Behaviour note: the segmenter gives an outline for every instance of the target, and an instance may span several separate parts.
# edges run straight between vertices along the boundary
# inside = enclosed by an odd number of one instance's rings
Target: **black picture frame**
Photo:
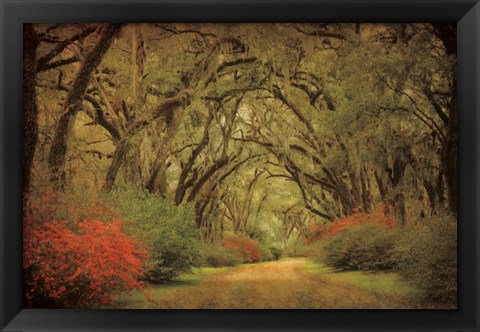
[[[268,331],[272,330],[365,331],[479,331],[479,195],[480,189],[479,164],[480,100],[480,3],[476,0],[387,0],[383,1],[343,0],[310,1],[306,0],[261,0],[257,1],[221,0],[93,1],[89,0],[73,1],[40,0],[36,1],[0,0],[1,43],[0,66],[1,79],[0,146],[1,222],[0,331],[77,331],[156,330],[163,331],[208,330],[233,330]],[[459,197],[458,201],[459,239],[459,298],[457,310],[79,310],[23,309],[22,266],[22,108],[23,93],[22,50],[23,23],[50,23],[105,22],[456,22],[458,29],[458,94],[459,120],[458,173]]]

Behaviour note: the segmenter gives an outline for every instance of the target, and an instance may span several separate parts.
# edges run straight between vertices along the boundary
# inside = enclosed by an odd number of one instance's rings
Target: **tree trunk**
[[[23,80],[24,88],[24,119],[23,123],[24,137],[24,154],[23,163],[24,181],[23,186],[24,194],[28,193],[30,187],[33,159],[38,138],[38,111],[36,99],[35,82],[36,84],[36,52],[38,45],[38,41],[37,36],[32,24],[24,24],[24,39],[23,43],[24,61],[24,76]]]
[[[453,86],[451,100],[448,107],[449,113],[447,136],[447,141],[442,152],[442,161],[446,187],[447,191],[447,198],[449,211],[455,214],[457,213],[457,192],[458,194],[457,184],[457,105],[456,107],[457,99],[456,81],[451,82]],[[457,55],[457,33],[455,24],[432,24],[434,32],[444,45],[445,49],[447,55]]]
[[[395,218],[397,222],[398,226],[402,228],[406,226],[407,219],[406,217],[406,213],[405,198],[403,194],[397,194],[394,199],[394,208]]]
[[[151,117],[147,120],[140,120],[131,125],[125,134],[122,140],[118,142],[114,153],[112,162],[107,172],[107,175],[102,190],[105,192],[110,192],[113,188],[114,183],[127,151],[127,140],[133,137],[148,126],[154,121],[162,117],[171,119],[178,108],[189,105],[191,96],[189,92],[183,91],[178,93],[175,97],[170,98],[163,101],[158,104]],[[168,120],[166,120],[167,124]]]
[[[135,103],[135,109],[137,109],[143,105],[144,99],[144,95],[142,95],[143,88],[144,72],[144,65],[146,56],[145,49],[145,45],[142,34],[139,28],[133,23],[131,26],[132,31],[131,50],[132,57],[131,61],[132,65],[132,72],[131,83],[132,93],[133,99]]]
[[[393,172],[391,176],[392,188],[394,193],[398,188],[400,183],[404,176],[406,167],[406,162],[402,155],[396,155],[393,164]],[[400,227],[404,227],[407,223],[406,214],[405,197],[403,193],[397,193],[393,200],[394,206],[395,216],[397,223]]]
[[[360,178],[362,197],[362,208],[363,212],[368,213],[371,211],[372,203],[372,196],[370,186],[370,182],[368,176],[368,172],[366,166],[364,166],[360,168]]]
[[[129,25],[131,36],[131,60],[130,64],[131,70],[130,84],[131,90],[131,99],[127,101],[131,104],[128,114],[129,124],[135,119],[137,114],[140,114],[141,110],[144,105],[143,84],[145,54],[143,37],[137,24]],[[145,166],[142,162],[141,153],[142,145],[152,144],[149,138],[140,138],[138,139],[130,140],[127,149],[123,163],[123,170],[125,182],[132,185],[137,188],[143,190],[148,183],[148,179],[141,173]],[[156,134],[156,128],[151,128],[155,136]]]
[[[206,147],[208,145],[210,138],[209,133],[210,127],[213,117],[212,111],[210,112],[206,122],[202,138],[200,142],[193,150],[187,162],[183,167],[179,178],[177,187],[175,195],[175,204],[177,205],[181,204],[185,196],[186,192],[189,187],[193,185],[194,176],[193,174],[189,181],[188,177],[191,171],[197,158],[200,154]]]
[[[350,182],[350,191],[348,196],[350,205],[352,206],[352,210],[357,210],[361,205],[361,195],[360,191],[359,182],[355,168],[351,161],[349,152],[347,148],[338,135],[337,140],[341,149],[345,155],[348,170],[348,174]]]
[[[152,168],[152,173],[150,178],[147,184],[147,190],[152,193],[159,193],[162,197],[166,197],[168,184],[167,179],[166,173],[167,169],[167,159],[165,154],[161,153],[156,159]]]
[[[158,193],[164,197],[166,196],[168,181],[166,172],[168,167],[167,163],[167,159],[169,155],[172,141],[178,132],[179,127],[184,114],[183,110],[180,109],[171,116],[163,121],[164,134],[160,141],[159,147],[156,150],[156,156],[147,184],[147,190]]]
[[[451,102],[450,101],[449,110],[448,137],[443,153],[443,159],[445,182],[447,190],[447,196],[449,211],[456,215],[457,211],[457,196],[458,192],[457,185],[457,120],[456,97],[456,89],[454,89]]]
[[[441,193],[437,193],[437,188],[434,183],[426,179],[423,180],[423,185],[427,194],[429,203],[429,209],[428,216],[432,216],[434,214],[437,207],[437,196],[442,194]]]
[[[48,161],[51,173],[51,179],[56,189],[63,190],[66,184],[65,162],[67,150],[67,142],[77,114],[81,109],[85,93],[91,78],[92,73],[100,63],[103,57],[108,50],[113,40],[120,31],[122,25],[116,24],[110,24],[105,27],[99,41],[87,56],[83,62],[63,107],[63,113],[57,123],[51,148]]]
[[[113,188],[117,175],[123,160],[127,151],[127,144],[126,140],[122,140],[118,142],[118,143],[113,156],[111,164],[107,172],[107,175],[103,186],[102,191],[106,192],[110,192]]]
[[[123,166],[122,170],[125,183],[142,191],[145,187],[145,181],[142,175],[142,161],[140,157],[141,153],[141,140],[136,137],[128,141],[124,155],[123,160],[121,163]]]
[[[187,199],[187,202],[190,202],[194,200],[199,192],[211,177],[218,171],[222,168],[226,166],[230,161],[228,157],[216,161],[211,167],[206,170],[206,171],[199,179],[192,188],[192,189]]]
[[[374,175],[377,185],[381,198],[385,205],[387,204],[387,189],[382,177],[376,169],[374,172]]]

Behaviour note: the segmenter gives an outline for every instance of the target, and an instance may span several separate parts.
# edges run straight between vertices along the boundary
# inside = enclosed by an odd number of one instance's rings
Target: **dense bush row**
[[[395,262],[393,258],[393,253],[395,245],[396,232],[392,230],[386,230],[380,225],[371,223],[356,227],[346,228],[339,235],[331,237],[325,240],[324,249],[326,263],[336,268],[348,270],[389,270],[395,267]]]
[[[456,304],[457,298],[457,224],[453,218],[449,217],[437,217],[426,221],[425,223],[408,228],[402,231],[396,244],[394,258],[397,263],[400,274],[418,286],[423,293],[424,297],[436,302],[448,305],[452,305]]]
[[[201,251],[202,257],[202,265],[209,267],[214,267],[235,266],[242,263],[242,258],[240,254],[237,249],[231,248],[226,248],[220,245],[204,245]]]
[[[270,246],[268,247],[260,244],[259,241],[243,236],[229,236],[224,239],[223,243],[214,245],[204,245],[201,251],[202,255],[202,265],[211,267],[234,266],[243,263],[253,263],[263,261],[279,260],[284,250],[275,246]]]
[[[426,301],[452,306],[456,305],[457,283],[457,232],[456,223],[452,217],[438,217],[423,220],[418,224],[408,226],[403,229],[391,227],[387,225],[373,222],[371,216],[366,215],[363,220],[357,215],[354,222],[348,223],[341,221],[341,231],[330,232],[328,225],[323,227],[323,233],[314,242],[310,243],[309,250],[304,251],[314,256],[320,261],[340,270],[353,270],[376,271],[394,270],[418,287]],[[338,227],[334,221],[330,227],[336,230]]]
[[[306,244],[313,243],[323,238],[333,236],[341,232],[346,229],[367,224],[375,224],[380,225],[387,229],[396,227],[396,222],[394,218],[384,212],[386,208],[381,204],[379,204],[372,213],[358,213],[339,219],[327,224],[314,225],[307,233],[304,241]]]
[[[193,206],[187,205],[176,206],[154,195],[131,190],[122,190],[103,198],[71,193],[65,194],[37,193],[26,201],[24,220],[24,263],[26,298],[27,307],[65,307],[69,308],[102,306],[111,303],[114,295],[126,291],[143,288],[143,282],[159,283],[174,279],[180,274],[190,272],[193,267],[206,266],[219,267],[279,259],[283,251],[276,247],[266,247],[258,241],[245,236],[227,236],[222,243],[206,245],[202,242],[195,224]]]

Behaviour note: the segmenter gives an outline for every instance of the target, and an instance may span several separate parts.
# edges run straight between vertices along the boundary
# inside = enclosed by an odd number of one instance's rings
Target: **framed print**
[[[250,2],[122,1],[1,1],[2,22],[1,197],[1,325],[2,331],[55,330],[336,330],[435,330],[478,331],[479,185],[479,68],[480,6],[477,1],[396,1],[386,2],[268,1]]]

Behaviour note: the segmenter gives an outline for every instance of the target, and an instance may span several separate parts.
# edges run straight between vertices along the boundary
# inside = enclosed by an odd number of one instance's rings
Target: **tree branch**
[[[52,59],[58,55],[63,52],[64,49],[77,40],[82,39],[91,34],[97,30],[97,26],[90,26],[66,40],[59,42],[57,46],[51,51],[42,57],[37,60],[37,73],[49,69],[47,63]]]

